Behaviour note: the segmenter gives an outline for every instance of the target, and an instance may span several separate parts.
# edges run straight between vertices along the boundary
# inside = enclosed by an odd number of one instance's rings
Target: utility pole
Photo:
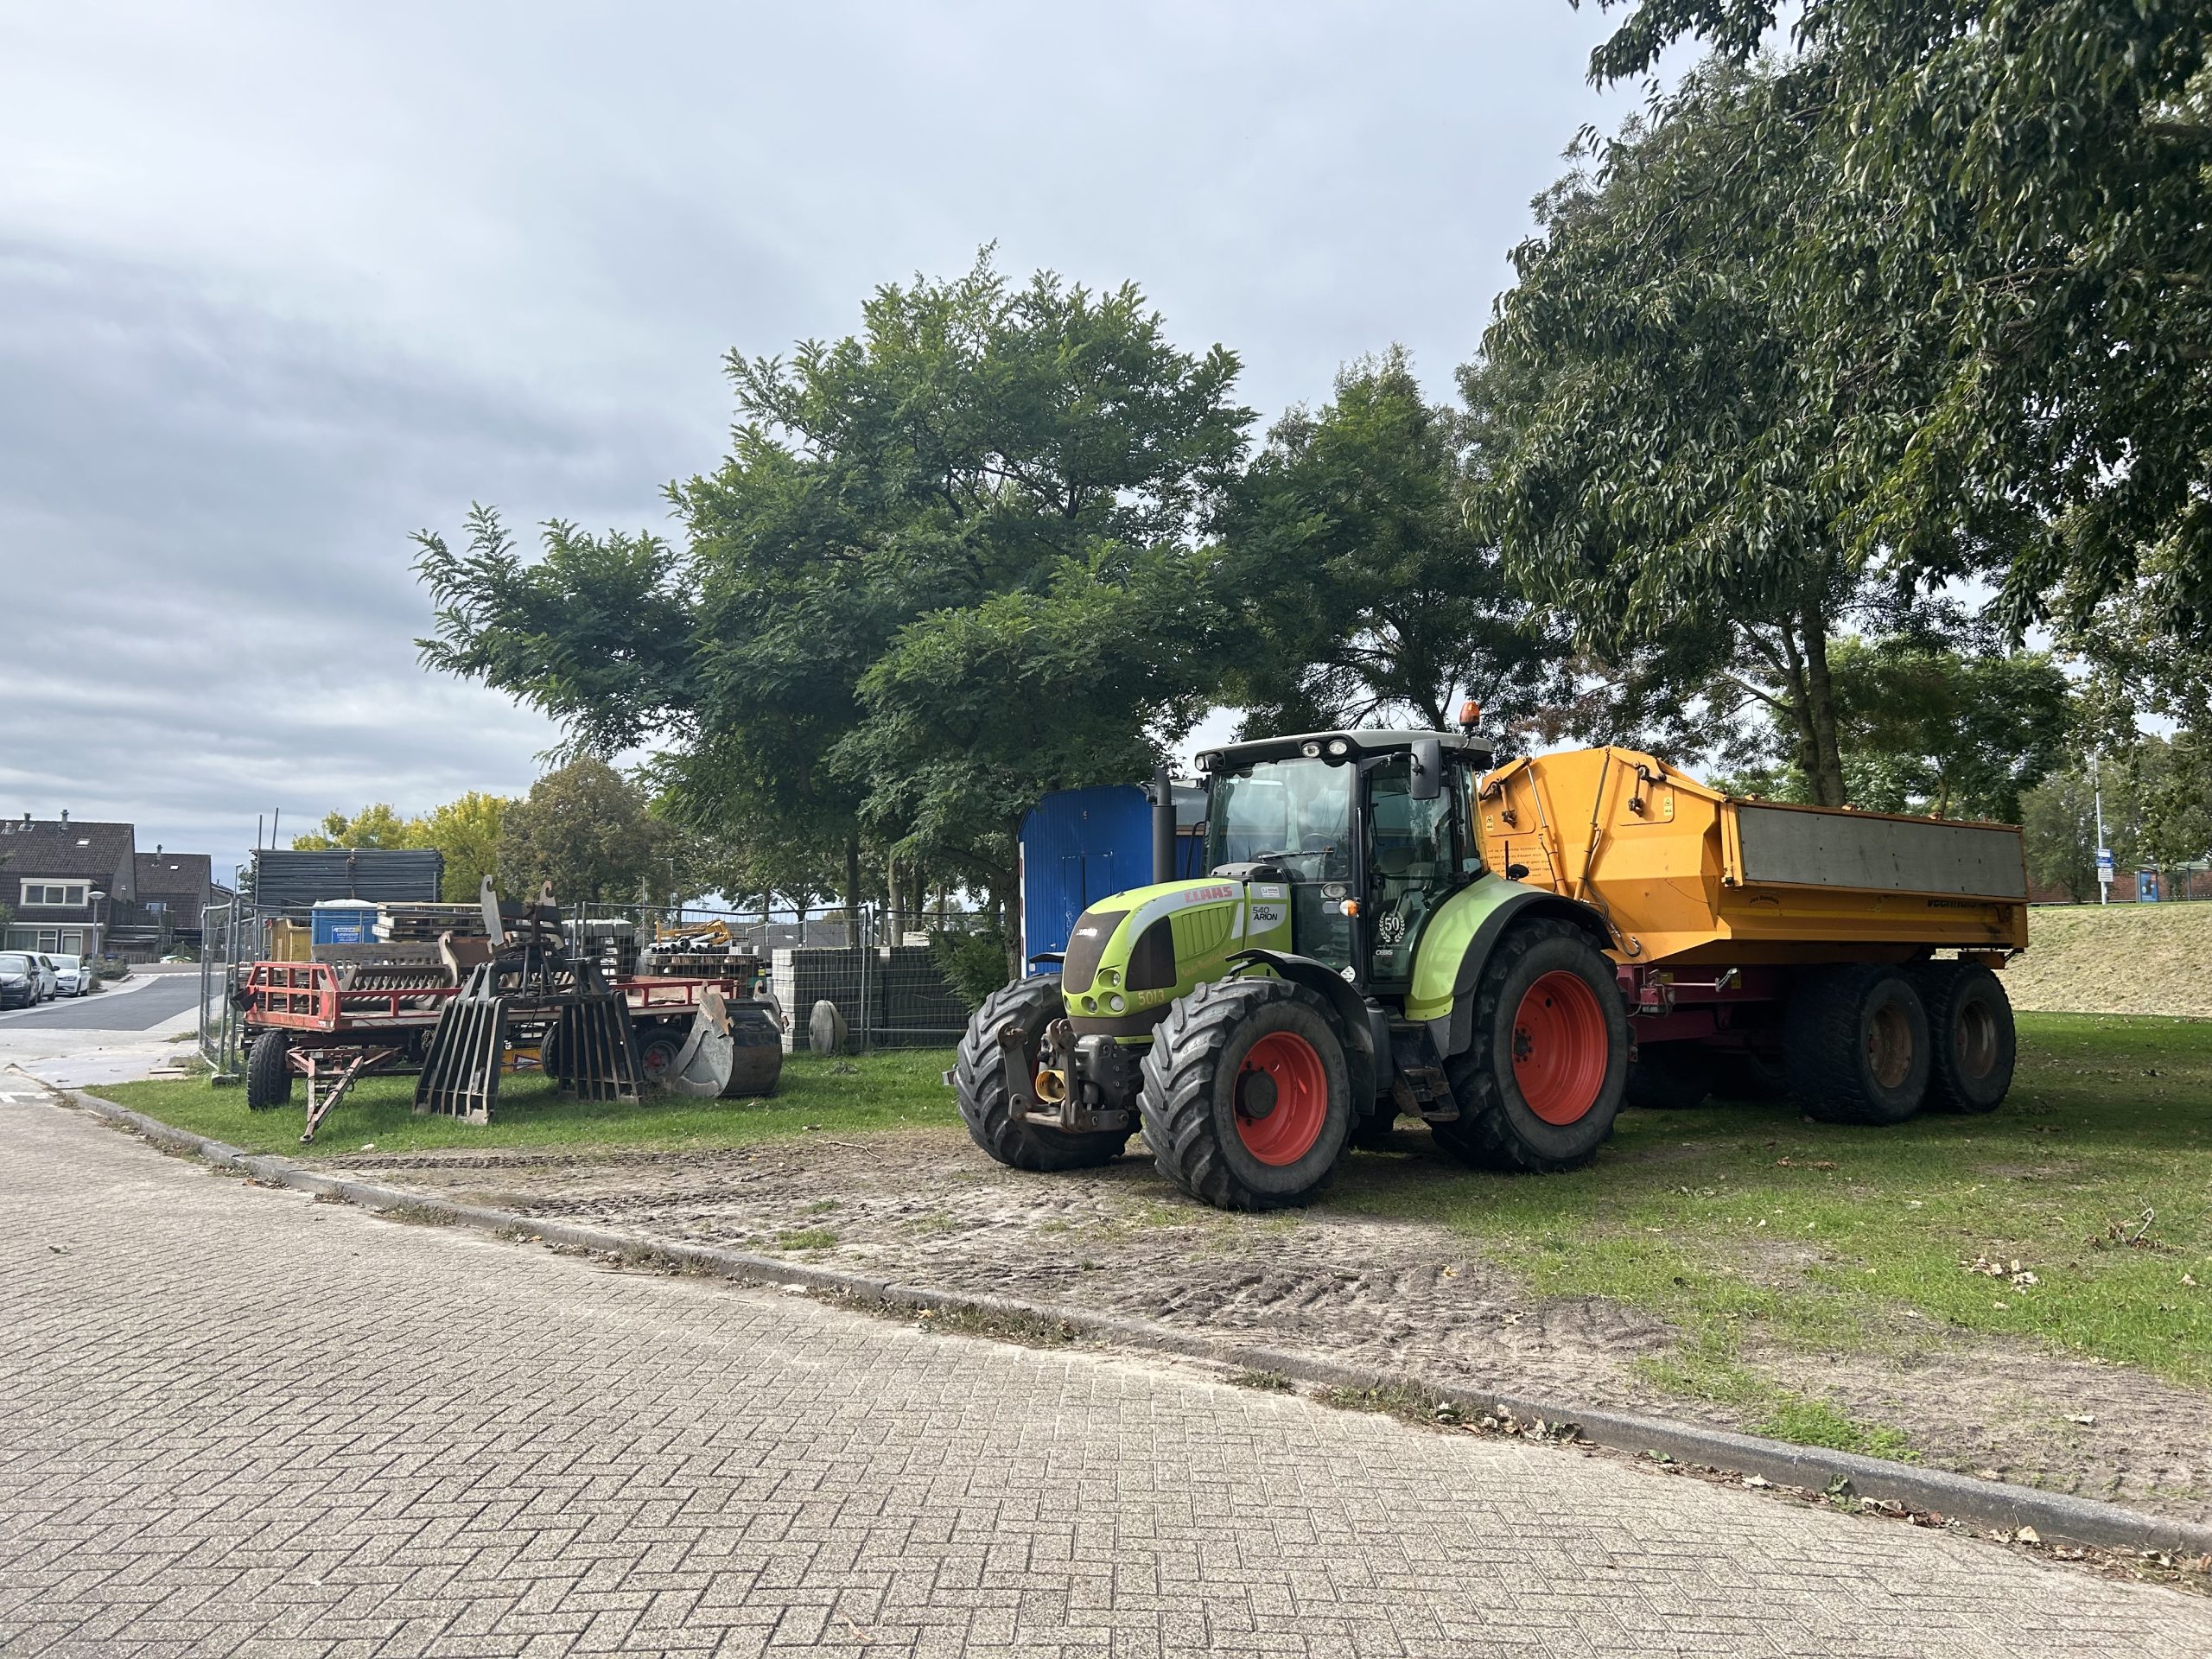
[[[2110,886],[2114,868],[2111,849],[2107,842],[2101,804],[2101,795],[2098,752],[2092,750],[2091,765],[2096,835],[2095,855],[2101,905],[2108,905]]]

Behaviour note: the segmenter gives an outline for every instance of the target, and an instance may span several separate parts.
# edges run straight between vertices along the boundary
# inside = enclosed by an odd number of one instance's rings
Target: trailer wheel
[[[1713,1092],[1717,1072],[1713,1052],[1696,1041],[1673,1041],[1641,1046],[1628,1071],[1624,1103],[1644,1109],[1685,1109],[1702,1104]]]
[[[997,1034],[1012,1020],[1025,1033],[1024,1054],[1033,1072],[1046,1026],[1062,1016],[1065,1007],[1059,976],[1047,974],[1020,980],[990,995],[970,1020],[958,1050],[953,1077],[960,1115],[976,1144],[1000,1163],[1033,1172],[1057,1172],[1104,1165],[1121,1154],[1129,1136],[1127,1130],[1071,1133],[1053,1127],[1033,1123],[1014,1115],[1006,1069],[1006,1053]]]
[[[1473,1044],[1446,1067],[1461,1115],[1457,1121],[1431,1124],[1436,1141],[1461,1160],[1478,1167],[1526,1173],[1555,1173],[1586,1165],[1611,1132],[1627,1082],[1628,1020],[1611,963],[1580,930],[1562,921],[1527,922],[1505,934],[1485,963],[1473,994]]]
[[[1174,1003],[1143,1058],[1139,1110],[1159,1170],[1186,1193],[1218,1208],[1254,1211],[1304,1204],[1325,1185],[1344,1151],[1353,1122],[1344,1048],[1321,996],[1306,988],[1282,979],[1255,977],[1206,982]]]
[[[293,1076],[288,1065],[289,1039],[284,1032],[272,1029],[263,1032],[253,1039],[248,1052],[245,1082],[245,1099],[251,1110],[271,1109],[288,1103],[293,1092]]]
[[[2016,1033],[2009,998],[1999,977],[1981,963],[1952,960],[1924,963],[1916,975],[1929,1025],[1931,1067],[1927,1104],[1939,1110],[1980,1115],[1994,1110],[2008,1092],[2016,1061]]]
[[[1889,1125],[1904,1122],[1918,1112],[1929,1088],[1930,1055],[1928,1014],[1910,976],[1897,968],[1872,963],[1830,968],[1808,977],[1789,998],[1785,1016],[1786,1051],[1792,1089],[1809,1116],[1827,1122]]]
[[[1724,1052],[1718,1057],[1714,1091],[1725,1098],[1750,1101],[1773,1100],[1788,1096],[1790,1088],[1786,1063],[1780,1055],[1747,1049]]]
[[[664,1026],[638,1033],[638,1067],[641,1083],[658,1090],[666,1089],[666,1076],[683,1046],[683,1039]]]

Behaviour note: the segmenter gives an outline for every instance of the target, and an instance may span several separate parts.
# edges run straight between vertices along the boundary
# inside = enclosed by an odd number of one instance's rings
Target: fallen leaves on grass
[[[2156,1218],[2156,1210],[2146,1205],[2130,1231],[2129,1224],[2115,1222],[2108,1224],[2101,1234],[2092,1236],[2088,1242],[2093,1249],[2139,1249],[2164,1252],[2169,1248],[2164,1242],[2151,1236],[2150,1230]]]
[[[1994,1260],[1979,1253],[1971,1263],[1962,1263],[1967,1272],[2007,1281],[2017,1288],[2025,1289],[2040,1283],[2039,1276],[2033,1270],[2025,1268],[2018,1259]]]

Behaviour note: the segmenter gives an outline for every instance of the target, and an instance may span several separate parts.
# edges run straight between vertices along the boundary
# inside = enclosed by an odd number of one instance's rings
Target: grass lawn
[[[505,1080],[489,1126],[413,1114],[414,1077],[373,1077],[361,1081],[320,1128],[313,1146],[300,1146],[305,1084],[296,1080],[292,1103],[274,1110],[250,1111],[241,1086],[217,1087],[202,1079],[104,1085],[89,1091],[169,1123],[244,1148],[309,1159],[353,1153],[370,1143],[381,1154],[449,1148],[593,1146],[688,1149],[740,1145],[811,1131],[861,1131],[957,1122],[950,1096],[939,1081],[950,1053],[933,1050],[882,1051],[842,1061],[802,1054],[787,1056],[778,1092],[766,1099],[696,1100],[652,1094],[639,1105],[566,1100],[543,1077],[530,1076]]]
[[[2138,1367],[2196,1388],[2212,1383],[2212,1021],[2094,1015],[2021,1014],[2019,1071],[2005,1106],[1986,1117],[1928,1116],[1893,1128],[1810,1124],[1789,1102],[1716,1103],[1688,1112],[1624,1112],[1614,1139],[1592,1168],[1543,1179],[1456,1175],[1386,1154],[1355,1158],[1331,1202],[1364,1212],[1440,1222],[1545,1294],[1601,1296],[1650,1309],[1685,1332],[1684,1349],[1643,1370],[1669,1391],[1722,1400],[1783,1438],[1893,1452],[1900,1442],[1886,1431],[1845,1422],[1818,1396],[1781,1387],[1745,1362],[1746,1351],[1913,1352],[1945,1329],[2022,1338]]]

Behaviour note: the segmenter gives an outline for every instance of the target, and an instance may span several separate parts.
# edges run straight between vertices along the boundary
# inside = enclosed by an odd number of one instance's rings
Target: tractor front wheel
[[[1524,1173],[1555,1173],[1586,1165],[1610,1135],[1624,1096],[1628,1071],[1627,1014],[1610,962],[1580,930],[1565,922],[1528,922],[1506,934],[1484,964],[1473,993],[1473,1043],[1446,1065],[1460,1116],[1431,1125],[1438,1142],[1462,1160],[1476,1166]]]
[[[1341,1040],[1319,995],[1288,980],[1239,978],[1204,983],[1174,1004],[1143,1059],[1140,1106],[1146,1139],[1160,1171],[1187,1193],[1218,1208],[1254,1211],[1303,1204],[1325,1185],[1344,1150],[1352,1125],[1349,1072]]]
[[[1033,1122],[1017,1110],[1007,1072],[1007,1049],[1000,1034],[1010,1023],[1019,1027],[1026,1077],[1024,1094],[1034,1098],[1038,1056],[1047,1027],[1065,1014],[1061,981],[1057,975],[1040,975],[1018,981],[990,995],[971,1019],[959,1046],[953,1078],[960,1115],[976,1144],[1000,1163],[1030,1172],[1057,1172],[1101,1166],[1120,1155],[1128,1142],[1128,1129],[1075,1133]]]

